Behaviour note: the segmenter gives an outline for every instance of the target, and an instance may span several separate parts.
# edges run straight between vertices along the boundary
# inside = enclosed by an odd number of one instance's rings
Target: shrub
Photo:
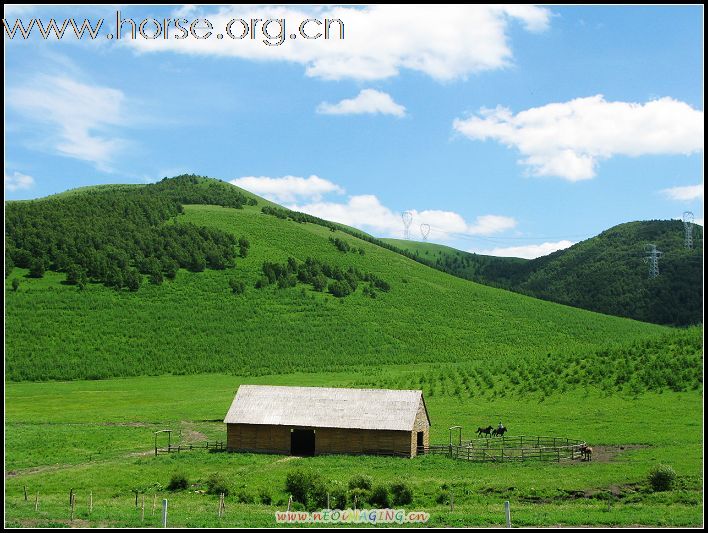
[[[372,478],[369,476],[360,474],[353,477],[349,480],[348,486],[350,490],[356,489],[357,488],[367,490],[371,490],[372,486]]]
[[[370,491],[362,488],[354,488],[349,491],[349,498],[350,504],[354,507],[361,508],[365,503],[369,501],[371,495]]]
[[[234,295],[239,295],[245,293],[245,283],[242,281],[234,278],[230,278],[228,283]]]
[[[390,506],[390,502],[389,493],[387,487],[383,485],[378,485],[372,489],[369,499],[369,502],[373,505],[379,508],[387,508]]]
[[[328,488],[322,479],[318,476],[314,476],[308,491],[308,510],[319,510],[327,507],[327,502]]]
[[[209,476],[206,482],[208,494],[219,494],[223,493],[228,496],[230,490],[227,482],[223,475],[219,473],[214,473]]]
[[[18,278],[14,278],[12,281],[12,289],[15,293],[18,289],[20,284],[20,282]]]
[[[265,489],[260,489],[259,494],[259,499],[262,505],[271,505],[272,503],[272,498],[269,492]]]
[[[329,284],[329,292],[336,297],[344,297],[348,295],[352,292],[351,286],[347,282],[343,281],[335,281]]]
[[[173,491],[184,490],[188,488],[189,482],[187,476],[183,473],[176,473],[173,474],[167,487],[168,490]]]
[[[345,486],[341,482],[337,481],[333,481],[330,485],[330,507],[333,509],[343,509],[346,507],[347,499],[347,494]]]
[[[413,493],[411,488],[406,484],[402,482],[394,483],[391,488],[392,497],[393,504],[397,506],[411,504],[413,499]]]
[[[299,502],[306,505],[308,500],[308,495],[311,491],[314,481],[320,477],[318,475],[307,471],[300,470],[289,472],[286,477],[285,488],[286,492],[290,494],[295,502]]]
[[[240,503],[251,504],[255,503],[255,499],[253,495],[248,492],[243,488],[236,493],[235,497],[236,501]]]
[[[649,473],[649,483],[654,491],[666,491],[671,490],[676,478],[676,473],[671,466],[659,464],[652,468]]]

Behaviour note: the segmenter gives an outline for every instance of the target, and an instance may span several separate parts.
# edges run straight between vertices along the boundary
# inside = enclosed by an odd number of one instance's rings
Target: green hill
[[[666,221],[654,220],[625,223],[606,230],[599,235],[568,248],[533,260],[485,256],[461,251],[441,245],[386,239],[390,244],[405,249],[420,259],[456,276],[530,295],[539,298],[608,314],[661,324],[680,325],[698,324],[702,322],[702,226],[694,225],[694,248],[689,250],[684,247],[684,229],[682,221],[672,220]],[[659,260],[660,276],[649,278],[646,247],[651,242],[663,253]]]
[[[554,353],[582,353],[616,342],[630,342],[662,334],[665,328],[554,304],[466,281],[420,264],[389,249],[342,231],[332,224],[301,222],[262,212],[265,202],[220,181],[184,177],[128,190],[98,189],[35,201],[6,203],[7,247],[16,266],[6,279],[6,374],[10,380],[101,378],[121,376],[213,372],[252,374],[341,369],[360,365],[434,362],[479,363],[502,369],[522,357],[527,362]],[[338,298],[331,287],[349,284],[351,294]],[[84,282],[72,284],[68,271],[83,273]],[[238,239],[248,240],[247,257],[241,257]],[[340,251],[336,240],[345,241],[350,251]],[[264,264],[269,262],[273,279],[268,281]],[[47,268],[31,271],[40,258]],[[315,278],[325,277],[325,287],[316,287]],[[272,264],[282,268],[282,275],[272,273]],[[175,262],[180,267],[170,275]]]

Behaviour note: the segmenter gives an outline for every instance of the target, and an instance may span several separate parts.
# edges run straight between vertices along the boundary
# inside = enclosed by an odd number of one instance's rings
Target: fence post
[[[163,499],[162,520],[162,522],[163,528],[167,528],[168,508],[168,501],[167,499]]]
[[[39,496],[39,492],[36,493],[35,502],[35,511],[38,511]]]
[[[157,494],[155,493],[154,493],[153,498],[152,511],[152,515],[156,514],[155,513],[156,507],[156,498]]]
[[[454,510],[454,493],[452,489],[450,491],[450,511],[453,512]]]
[[[511,528],[510,507],[510,502],[506,500],[504,505],[505,509],[506,525],[507,528]]]
[[[27,487],[28,486],[24,485],[24,501],[28,501]]]
[[[93,504],[92,491],[90,491],[89,500],[89,519],[91,515],[92,514]]]

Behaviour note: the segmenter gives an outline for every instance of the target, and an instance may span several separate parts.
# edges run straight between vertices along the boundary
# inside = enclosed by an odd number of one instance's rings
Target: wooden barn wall
[[[407,431],[373,430],[326,428],[300,428],[304,429],[315,429],[315,454],[342,453],[388,453],[393,452],[410,456],[416,451],[411,448],[411,437],[415,441],[415,434]],[[251,425],[247,424],[227,424],[227,449],[234,451],[253,451],[290,454],[290,426]]]
[[[411,456],[417,456],[417,432],[424,431],[423,444],[427,448],[429,445],[429,427],[430,427],[426,413],[425,407],[423,402],[421,399],[415,421],[413,430],[411,434],[410,449],[411,447]]]

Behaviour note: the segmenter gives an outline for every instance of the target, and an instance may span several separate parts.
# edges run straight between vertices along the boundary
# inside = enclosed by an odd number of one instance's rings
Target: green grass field
[[[50,383],[10,383],[6,391],[6,524],[11,525],[69,525],[68,492],[73,488],[77,494],[77,525],[140,526],[139,512],[135,510],[133,489],[145,494],[148,510],[144,525],[157,525],[160,517],[150,515],[153,493],[170,501],[170,524],[177,526],[274,526],[274,511],[286,509],[285,476],[291,470],[308,469],[319,471],[326,480],[347,482],[354,474],[367,473],[378,483],[388,484],[403,478],[413,487],[414,501],[406,508],[430,512],[432,525],[503,525],[503,501],[510,500],[514,525],[700,525],[702,518],[702,458],[701,395],[697,392],[644,393],[634,397],[583,388],[539,400],[538,394],[525,397],[466,399],[441,394],[427,398],[432,424],[431,441],[446,444],[449,425],[463,424],[467,439],[477,425],[493,423],[501,416],[513,434],[547,434],[583,438],[595,447],[596,460],[589,463],[553,464],[472,464],[436,455],[411,459],[336,456],[292,459],[280,456],[208,453],[202,450],[155,457],[152,452],[154,430],[172,428],[183,443],[225,439],[223,418],[239,383],[310,385],[364,386],[383,372],[391,379],[405,380],[410,372],[426,371],[428,367],[364,367],[345,372],[280,375],[246,378],[218,375],[172,376]],[[656,463],[670,463],[679,475],[676,490],[655,494],[646,487],[647,472]],[[232,493],[227,499],[227,515],[217,519],[218,497],[197,492],[213,472],[221,472],[230,480]],[[174,472],[185,472],[193,486],[187,491],[169,493],[165,488]],[[272,498],[272,505],[236,501],[256,497],[265,490]],[[94,512],[88,521],[87,498],[93,492]],[[455,508],[452,513],[445,499],[451,489],[454,493]],[[39,493],[39,511],[33,510],[35,493]],[[26,485],[30,498],[25,503],[23,492]]]
[[[510,500],[514,525],[701,525],[702,512],[702,328],[673,329],[567,307],[459,279],[348,234],[260,213],[260,204],[239,209],[200,205],[187,206],[177,220],[220,229],[251,241],[249,254],[227,270],[179,271],[175,280],[152,286],[145,281],[139,291],[116,290],[90,282],[83,291],[64,283],[65,274],[48,272],[40,279],[29,278],[25,269],[15,268],[6,280],[6,457],[6,526],[69,526],[69,490],[77,492],[76,526],[157,526],[160,518],[150,512],[153,496],[170,499],[170,524],[177,526],[274,526],[274,511],[286,508],[285,476],[300,468],[319,472],[327,484],[345,483],[356,474],[367,474],[379,485],[405,480],[414,491],[411,509],[428,511],[434,526],[503,525],[503,501]],[[553,435],[587,440],[598,452],[591,463],[553,464],[473,464],[432,456],[411,459],[333,456],[310,459],[198,451],[154,457],[153,432],[171,427],[181,443],[225,440],[223,418],[240,383],[423,389],[432,421],[432,443],[447,443],[449,426],[460,424],[469,439],[475,427],[504,421],[511,434]],[[308,286],[255,288],[264,261],[284,263],[290,256],[301,262],[310,256],[335,266],[374,274],[392,286],[371,298],[360,289],[341,299]],[[679,476],[674,490],[652,493],[646,482],[649,469],[659,463],[671,464]],[[221,472],[230,483],[226,517],[217,519],[217,496],[203,493],[208,477]],[[165,487],[176,472],[186,473],[192,484],[189,490],[171,493]],[[148,509],[144,523],[135,508],[134,490],[146,496]],[[341,238],[364,253],[340,252],[329,237]],[[234,295],[228,284],[232,277],[246,283],[245,294]],[[94,510],[88,517],[88,494],[93,493]],[[455,508],[446,503],[452,490]],[[272,504],[260,503],[265,492]]]

